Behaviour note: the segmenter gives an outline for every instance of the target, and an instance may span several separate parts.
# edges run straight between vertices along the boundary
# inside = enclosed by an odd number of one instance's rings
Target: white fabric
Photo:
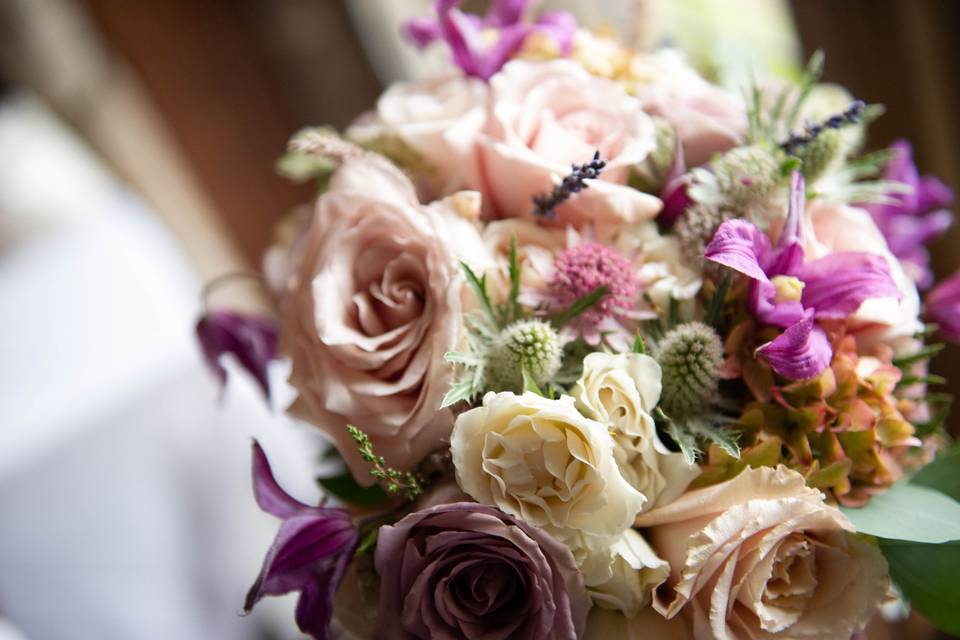
[[[0,185],[17,180],[19,199],[0,196],[0,227],[14,219],[24,221],[21,203],[53,220],[34,233],[17,235],[17,245],[0,253],[0,569],[0,617],[27,637],[48,640],[195,640],[256,638],[269,630],[273,637],[299,637],[292,620],[292,600],[266,602],[246,620],[236,615],[278,524],[274,518],[260,513],[252,499],[249,474],[250,437],[256,435],[275,464],[281,483],[302,500],[318,499],[311,472],[319,441],[268,410],[250,378],[232,368],[232,383],[222,399],[195,346],[191,327],[199,310],[199,286],[166,230],[113,180],[67,181],[87,215],[77,217],[60,211],[71,201],[57,190],[57,176],[45,174],[44,152],[30,150],[32,171],[17,162],[23,155],[11,142],[9,112],[0,108]],[[48,121],[20,118],[18,126],[45,129],[37,139],[51,159],[79,158],[74,140]]]

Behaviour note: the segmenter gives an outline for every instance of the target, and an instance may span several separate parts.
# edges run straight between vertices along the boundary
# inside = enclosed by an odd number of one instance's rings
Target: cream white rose
[[[438,188],[443,194],[478,182],[476,147],[476,139],[486,120],[487,88],[485,82],[458,74],[411,82],[402,82],[391,85],[378,100],[375,111],[362,117],[346,131],[347,138],[362,142],[385,136],[396,136],[422,157],[438,175]]]
[[[637,99],[631,96],[616,82],[591,75],[581,65],[569,60],[542,62],[513,60],[490,79],[491,99],[488,119],[478,143],[485,206],[496,217],[523,217],[531,215],[533,196],[549,191],[570,172],[570,165],[588,162],[597,150],[607,164],[599,179],[591,181],[590,186],[557,208],[557,224],[617,224],[652,219],[663,206],[659,199],[626,186],[630,168],[644,160],[656,144],[654,124]]]
[[[599,552],[610,557],[605,570],[601,575],[591,576],[584,574],[586,586],[595,604],[604,608],[618,610],[631,617],[650,605],[653,591],[668,578],[670,571],[668,563],[659,557],[637,531],[629,529],[607,549]]]
[[[281,351],[292,360],[290,381],[299,394],[290,412],[324,430],[333,439],[359,482],[371,482],[368,464],[362,460],[344,425],[354,423],[368,433],[375,447],[391,466],[407,470],[446,441],[453,423],[452,413],[437,410],[452,376],[442,354],[456,347],[462,331],[462,295],[466,295],[457,247],[482,247],[477,229],[439,203],[430,207],[420,205],[410,180],[382,157],[367,154],[346,160],[332,177],[327,192],[319,198],[312,221],[295,244],[291,275],[281,296]]]
[[[642,262],[637,274],[643,284],[645,293],[658,308],[666,310],[669,306],[671,297],[681,302],[681,313],[692,313],[695,299],[702,285],[701,271],[685,263],[678,238],[673,234],[660,235],[656,223],[648,221],[640,224],[626,226],[620,229],[613,240],[614,246],[624,255],[642,255]]]
[[[645,497],[623,478],[614,460],[612,439],[604,425],[584,417],[576,409],[573,398],[547,399],[528,392],[521,395],[506,392],[487,394],[481,406],[461,414],[457,419],[451,438],[451,451],[457,480],[463,490],[479,502],[495,506],[536,526],[544,528],[563,541],[573,535],[617,537],[627,530],[645,502]]]
[[[684,611],[692,621],[696,640],[747,640],[755,638],[809,638],[847,640],[866,625],[883,601],[888,587],[887,564],[877,547],[855,536],[851,524],[838,509],[824,503],[821,493],[806,486],[802,475],[784,467],[748,469],[727,482],[687,493],[672,503],[639,516],[637,526],[648,527],[647,536],[656,552],[671,564],[670,589],[659,589],[654,597],[654,608],[669,619]]]
[[[698,466],[687,464],[681,453],[669,451],[657,436],[653,419],[650,415],[659,400],[662,387],[660,366],[652,357],[643,354],[625,353],[616,355],[597,352],[585,356],[583,374],[570,391],[583,414],[608,426],[614,441],[614,456],[623,475],[631,485],[646,496],[645,510],[667,503],[677,498],[699,473]]]

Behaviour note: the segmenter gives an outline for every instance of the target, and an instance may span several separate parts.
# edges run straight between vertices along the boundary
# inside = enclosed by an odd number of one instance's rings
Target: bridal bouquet
[[[569,14],[552,12],[530,20],[523,0],[494,0],[487,16],[463,14],[455,0],[437,0],[432,14],[403,26],[416,45],[447,44],[456,67],[438,78],[394,85],[345,132],[310,128],[295,135],[279,167],[286,175],[320,186],[315,205],[290,215],[265,259],[263,279],[277,305],[272,319],[209,308],[197,328],[206,356],[222,378],[221,354],[230,353],[271,393],[266,368],[273,359],[288,359],[296,398],[288,412],[326,433],[344,472],[317,479],[330,497],[318,506],[303,504],[280,488],[259,445],[253,451],[254,493],[259,506],[282,522],[248,598],[247,611],[264,597],[299,592],[295,623],[314,638],[719,638],[831,638],[850,640],[882,609],[890,616],[910,606],[946,630],[960,632],[960,471],[943,424],[949,399],[927,367],[943,339],[960,338],[960,275],[934,286],[925,245],[950,225],[952,192],[934,178],[917,174],[908,142],[863,154],[866,127],[882,111],[819,81],[820,55],[795,82],[760,81],[740,94],[709,83],[673,51],[633,52],[608,35],[578,29]]]

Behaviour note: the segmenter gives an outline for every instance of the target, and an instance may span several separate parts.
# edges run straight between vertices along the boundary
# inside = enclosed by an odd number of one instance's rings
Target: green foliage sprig
[[[381,456],[376,455],[368,435],[355,426],[348,425],[347,430],[357,444],[361,457],[372,466],[370,474],[382,483],[387,492],[394,495],[402,493],[408,500],[412,500],[424,492],[415,475],[409,472],[402,472],[386,465],[385,459]]]

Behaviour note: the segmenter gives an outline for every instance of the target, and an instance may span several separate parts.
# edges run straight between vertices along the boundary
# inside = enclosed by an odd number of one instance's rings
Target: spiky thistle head
[[[716,205],[702,204],[698,204],[688,207],[673,229],[679,241],[683,257],[692,264],[699,264],[703,259],[705,248],[722,223],[734,216],[732,212]]]
[[[716,394],[719,380],[719,371],[722,363],[723,349],[720,337],[711,327],[699,322],[689,322],[677,326],[666,333],[657,346],[656,355],[662,369],[663,385],[660,406],[670,417],[679,419],[691,417],[703,411]]]
[[[557,333],[549,323],[539,320],[520,320],[504,328],[492,341],[486,354],[484,370],[486,389],[501,391],[520,391],[523,387],[523,370],[525,369],[538,385],[544,384],[554,376],[561,366],[562,348]]]
[[[732,149],[714,161],[712,169],[717,179],[718,186],[731,203],[741,205],[765,200],[781,185],[780,160],[770,151],[758,145],[751,145]]]

